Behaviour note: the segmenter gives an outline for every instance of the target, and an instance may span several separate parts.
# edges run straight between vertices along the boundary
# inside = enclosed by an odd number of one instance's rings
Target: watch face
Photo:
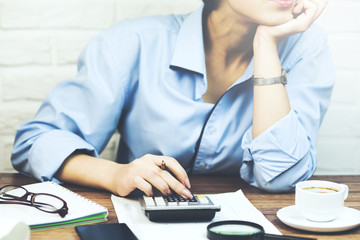
[[[282,75],[281,80],[282,78],[282,82],[284,85],[287,84],[287,73],[285,69],[282,69]]]

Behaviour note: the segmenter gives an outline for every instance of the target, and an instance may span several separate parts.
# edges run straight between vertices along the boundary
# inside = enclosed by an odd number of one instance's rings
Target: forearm
[[[261,85],[254,86],[254,95],[253,118],[253,138],[255,138],[275,123],[287,115],[290,110],[290,105],[286,89],[283,84],[273,84],[271,85]],[[277,45],[275,41],[257,33],[254,40],[254,77],[259,78],[269,78],[281,76],[281,65],[277,51]]]
[[[166,195],[171,193],[170,188],[182,196],[190,199],[193,195],[188,191],[186,187],[190,188],[190,184],[186,172],[176,160],[172,158],[164,156],[157,156],[148,154],[136,160],[129,164],[119,164],[115,162],[103,159],[97,158],[82,154],[75,154],[67,158],[55,176],[64,181],[82,185],[104,189],[120,196],[128,196],[135,188],[139,189],[148,195],[153,195],[153,186]],[[159,167],[162,161],[166,161],[166,165],[179,179],[175,179],[169,172],[164,170]]]
[[[280,76],[281,70],[281,66],[277,52],[277,42],[281,39],[290,35],[306,31],[323,11],[327,3],[327,0],[323,0],[319,1],[297,1],[292,10],[293,18],[288,21],[276,26],[268,26],[262,25],[258,26],[254,39],[253,45],[254,51],[254,73],[255,77],[270,78]],[[280,84],[265,86],[258,86],[254,87],[254,104],[253,127],[253,137],[255,138],[270,126],[288,114],[290,107],[289,101],[285,87]]]
[[[105,189],[114,193],[116,192],[114,181],[116,175],[116,171],[123,166],[113,161],[93,157],[88,155],[82,154],[74,154],[67,158],[57,173],[56,177],[63,181],[96,188]]]

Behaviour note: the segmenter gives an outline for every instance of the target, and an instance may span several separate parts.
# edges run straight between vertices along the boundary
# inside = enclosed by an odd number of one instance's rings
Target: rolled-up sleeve
[[[310,142],[303,139],[307,139],[306,132],[299,122],[298,116],[294,110],[291,110],[289,114],[285,117],[269,128],[259,136],[253,140],[252,135],[252,127],[247,131],[244,137],[243,143],[244,153],[244,164],[242,168],[242,177],[247,180],[253,185],[269,190],[267,185],[274,179],[290,169],[297,164],[299,160],[304,159],[310,151]],[[286,179],[283,186],[279,186],[281,190],[288,191],[290,186],[285,186],[290,183],[290,179]],[[313,165],[309,165],[310,169],[305,169],[301,172],[312,173],[314,169],[312,169]]]
[[[65,159],[77,150],[81,150],[97,158],[116,129],[124,102],[124,88],[120,73],[116,66],[120,64],[111,54],[108,44],[101,35],[97,35],[87,46],[79,58],[78,67],[78,74],[73,78],[60,82],[49,94],[41,106],[33,120],[23,124],[18,129],[12,154],[12,164],[20,173],[35,177],[40,180],[55,180],[53,176],[60,167]]]
[[[72,133],[68,131],[60,130],[53,130],[43,134],[33,145],[30,150],[28,160],[29,158],[29,166],[31,166],[28,170],[31,175],[38,179],[45,180],[51,180],[56,171],[65,159],[70,155],[76,150],[81,150],[86,151],[86,153],[95,157],[98,157],[98,153],[94,147],[90,144],[85,141],[77,135]]]
[[[308,179],[314,172],[316,168],[317,155],[315,146],[321,122],[329,105],[333,86],[335,81],[335,75],[325,33],[317,27],[312,27],[304,34],[291,38],[285,43],[279,46],[281,52],[285,44],[293,46],[291,53],[285,56],[281,55],[282,65],[288,72],[288,85],[286,85],[291,107],[289,114],[277,122],[253,140],[252,127],[246,131],[242,143],[242,147],[244,151],[242,166],[240,170],[241,177],[252,185],[271,192],[292,191],[297,182]],[[317,39],[316,42],[310,39]]]

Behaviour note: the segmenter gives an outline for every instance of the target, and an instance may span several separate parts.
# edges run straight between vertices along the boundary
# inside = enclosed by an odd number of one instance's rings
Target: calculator
[[[149,197],[144,195],[140,199],[141,206],[143,211],[150,221],[159,222],[186,222],[205,221],[209,221],[214,218],[216,212],[221,211],[221,206],[213,203],[209,197],[203,194],[194,194],[192,199],[186,199],[178,195],[162,196]]]

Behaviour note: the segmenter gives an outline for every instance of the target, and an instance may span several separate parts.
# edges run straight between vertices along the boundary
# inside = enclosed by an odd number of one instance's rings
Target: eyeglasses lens
[[[22,188],[20,188],[16,186],[9,186],[2,188],[0,191],[0,198],[8,200],[15,200],[19,198],[20,198],[26,194],[26,190]]]
[[[40,209],[47,212],[55,212],[62,208],[64,206],[64,202],[57,198],[53,196],[44,194],[37,194],[36,196],[35,194],[33,201],[33,205],[39,209]]]

